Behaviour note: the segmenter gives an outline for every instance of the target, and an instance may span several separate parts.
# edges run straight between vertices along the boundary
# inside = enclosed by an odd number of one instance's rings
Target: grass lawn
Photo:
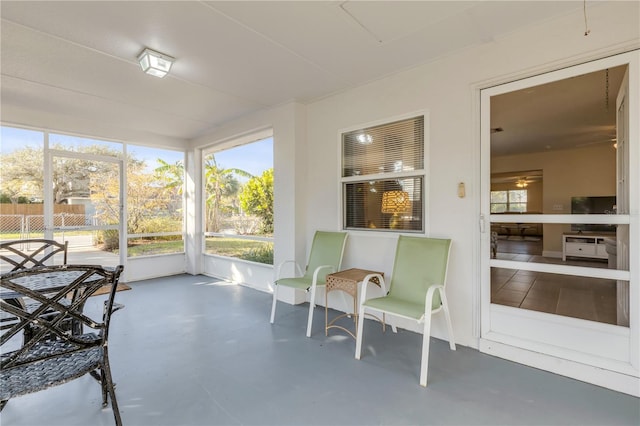
[[[205,252],[209,254],[214,254],[222,256],[233,257],[268,264],[273,264],[273,245],[271,242],[259,241],[253,241],[248,239],[221,237],[207,237],[205,243]],[[165,240],[148,238],[146,239],[129,239],[128,256],[132,257],[161,254],[180,253],[184,251],[184,243],[182,239],[170,240]],[[13,234],[3,233],[2,239],[10,240],[20,238],[20,234]],[[113,252],[118,254],[118,249]]]
[[[271,244],[263,241],[255,241],[244,239],[213,237],[206,237],[205,252],[211,254],[215,254],[233,257],[238,257],[250,250],[255,249],[261,249]]]
[[[184,251],[184,243],[182,239],[165,241],[150,240],[146,240],[130,240],[127,252],[129,257],[161,254],[180,253]]]
[[[207,237],[205,243],[205,252],[209,254],[214,254],[222,256],[233,257],[269,264],[273,264],[273,252],[272,243],[261,241],[254,241],[245,239],[235,238]],[[128,253],[129,257],[160,254],[177,253],[184,251],[184,244],[182,240],[161,241],[153,240],[130,240],[130,244],[128,248]]]

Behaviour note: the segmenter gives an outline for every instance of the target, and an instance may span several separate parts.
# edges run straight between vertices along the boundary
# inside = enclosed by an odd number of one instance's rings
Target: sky
[[[248,172],[253,175],[261,175],[264,170],[273,167],[273,138],[266,139],[215,153],[216,161],[221,168],[237,168]],[[1,126],[0,131],[0,154],[6,154],[27,146],[38,147],[43,146],[43,133],[38,131],[7,127]],[[146,147],[131,144],[127,144],[128,153],[138,159],[145,160],[148,168],[152,169],[157,166],[157,158],[161,155],[163,160],[171,164],[183,159],[183,152]],[[50,133],[50,143],[59,142],[67,146],[76,146],[83,143],[98,144],[111,147],[115,149],[121,149],[122,144],[118,143],[56,134]]]
[[[214,153],[217,164],[222,168],[239,168],[255,176],[261,175],[263,171],[273,167],[273,138],[268,138],[263,140],[240,146],[223,151]]]

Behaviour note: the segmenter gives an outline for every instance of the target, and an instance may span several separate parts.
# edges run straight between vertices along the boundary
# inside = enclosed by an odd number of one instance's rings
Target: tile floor
[[[492,268],[491,275],[492,303],[606,323],[613,324],[617,323],[616,304],[616,280],[611,280],[498,268]],[[497,259],[542,263],[561,263],[582,266],[603,267],[603,261],[571,260],[566,262],[553,258],[542,257],[542,241],[529,241],[517,239],[499,240]]]

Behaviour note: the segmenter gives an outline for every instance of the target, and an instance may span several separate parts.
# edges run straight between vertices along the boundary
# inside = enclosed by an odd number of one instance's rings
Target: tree
[[[262,219],[262,233],[273,233],[273,168],[264,171],[261,176],[250,179],[239,196],[242,209],[246,212],[257,216]]]
[[[2,165],[0,183],[0,193],[9,198],[12,204],[17,204],[22,196],[27,199],[38,198],[42,199],[43,195],[43,152],[42,148],[27,147],[2,155],[0,161]]]
[[[182,195],[184,186],[184,175],[185,171],[183,162],[179,160],[174,164],[170,164],[158,157],[157,162],[161,165],[154,169],[156,175],[159,181],[163,182],[165,188],[175,190],[177,195]]]
[[[127,186],[126,190],[127,204],[127,234],[144,234],[156,232],[180,231],[181,227],[181,220],[175,218],[176,191],[175,187],[168,188],[165,181],[159,178],[158,174],[145,172],[145,162],[134,161],[129,164],[127,170]],[[91,200],[96,210],[96,215],[102,224],[117,224],[119,220],[119,179],[115,173],[104,174],[101,179],[94,180],[91,184]],[[117,248],[117,234],[105,231],[103,241],[106,250]]]
[[[43,185],[44,179],[43,172],[44,156],[42,147],[28,147],[2,155],[2,184],[0,191],[16,201],[19,196],[43,198]],[[56,156],[53,164],[52,181],[54,203],[58,204],[72,196],[89,197],[91,181],[96,178],[101,179],[103,175],[111,173],[114,164],[104,162],[85,159]],[[122,155],[119,151],[99,145],[86,145],[78,148],[77,152],[96,155],[116,157]],[[137,164],[141,162],[132,158],[128,160],[129,164]],[[52,149],[63,149],[65,147],[53,144]]]
[[[236,176],[252,178],[251,174],[243,170],[235,168],[224,168],[218,165],[214,155],[210,155],[205,162],[205,189],[207,196],[206,200],[207,208],[207,231],[216,232],[220,230],[221,219],[223,215],[230,215],[239,209],[235,200],[236,196],[240,190],[241,185]]]

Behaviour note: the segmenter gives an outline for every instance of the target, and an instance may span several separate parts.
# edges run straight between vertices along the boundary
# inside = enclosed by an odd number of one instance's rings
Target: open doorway
[[[637,315],[637,303],[629,294],[629,283],[637,265],[630,264],[627,251],[621,255],[620,245],[627,246],[635,234],[630,231],[629,209],[618,210],[618,200],[625,198],[631,184],[628,179],[620,186],[621,174],[633,137],[626,137],[627,146],[619,148],[620,123],[629,119],[618,111],[624,100],[635,63],[630,53],[482,90],[482,111],[489,111],[482,118],[482,214],[489,219],[482,252],[481,350],[520,361],[525,358],[537,366],[552,365],[554,357],[591,366],[637,374],[630,345],[638,341],[638,330],[630,328],[628,319],[621,312]],[[574,366],[559,373],[577,378]]]
[[[530,215],[563,214],[614,214],[616,207],[616,111],[615,101],[628,66],[621,65],[509,92],[491,97],[491,189],[490,200],[491,222],[494,258],[502,260],[616,269],[612,247],[616,240],[616,224],[541,223],[527,219]],[[535,272],[525,273],[519,269],[493,268],[491,282],[491,303],[610,324],[618,324],[616,280]],[[522,215],[517,223],[500,221],[500,215]]]

